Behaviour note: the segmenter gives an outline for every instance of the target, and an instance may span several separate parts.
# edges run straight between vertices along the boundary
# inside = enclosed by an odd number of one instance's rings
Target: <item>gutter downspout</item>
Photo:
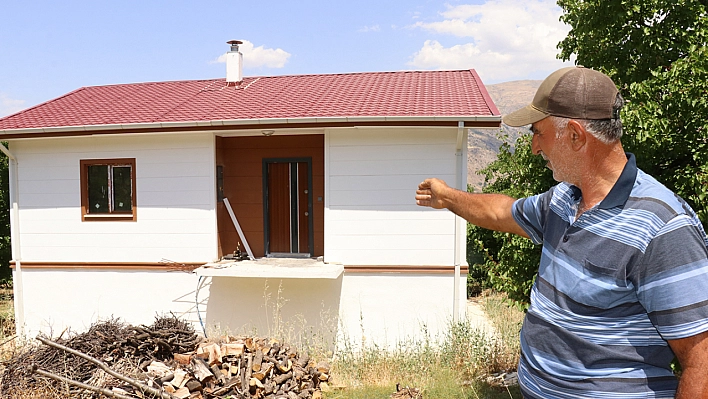
[[[455,214],[454,233],[454,275],[453,304],[453,322],[458,322],[460,314],[459,304],[460,300],[460,294],[459,289],[461,269],[460,265],[461,261],[460,251],[461,247],[460,242],[461,237],[460,228],[462,224],[461,218]],[[466,187],[462,187],[465,182],[464,176],[467,168],[464,168],[462,147],[464,135],[464,121],[458,121],[456,149],[456,182],[455,187],[460,190],[466,191]]]
[[[8,157],[9,163],[8,167],[9,177],[9,191],[11,203],[11,239],[12,257],[15,263],[15,270],[13,283],[16,326],[16,331],[18,336],[23,337],[25,325],[24,314],[24,306],[20,243],[19,224],[19,193],[18,188],[19,184],[18,177],[18,163],[16,158],[5,146],[0,144],[0,150]]]

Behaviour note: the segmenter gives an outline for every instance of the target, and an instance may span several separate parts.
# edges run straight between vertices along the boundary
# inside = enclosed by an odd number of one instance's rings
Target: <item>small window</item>
[[[135,158],[122,159],[80,160],[81,170],[82,220],[136,220],[135,169]]]

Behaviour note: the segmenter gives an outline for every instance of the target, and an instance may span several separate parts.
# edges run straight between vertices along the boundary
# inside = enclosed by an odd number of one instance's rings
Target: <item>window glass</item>
[[[132,206],[131,202],[132,200],[131,166],[112,166],[113,182],[113,211],[132,211]]]
[[[87,212],[91,214],[96,213],[109,213],[109,196],[108,173],[108,165],[90,165],[88,168],[88,206]]]

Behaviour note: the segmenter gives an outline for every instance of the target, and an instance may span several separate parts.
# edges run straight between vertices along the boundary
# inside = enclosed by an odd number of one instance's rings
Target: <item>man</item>
[[[450,188],[440,179],[427,179],[420,184],[416,193],[416,204],[439,209],[445,208],[481,227],[518,234],[544,246],[538,274],[531,293],[531,302],[521,332],[521,357],[518,370],[521,389],[525,398],[678,398],[685,399],[708,398],[708,239],[699,220],[687,204],[647,174],[637,169],[634,156],[624,152],[620,141],[622,126],[619,116],[623,101],[611,79],[602,73],[581,67],[570,67],[554,72],[542,83],[530,105],[504,117],[503,122],[512,126],[531,125],[533,153],[543,157],[559,184],[543,194],[517,200],[499,194],[472,194]],[[679,384],[669,368],[674,355],[679,359],[683,372]]]

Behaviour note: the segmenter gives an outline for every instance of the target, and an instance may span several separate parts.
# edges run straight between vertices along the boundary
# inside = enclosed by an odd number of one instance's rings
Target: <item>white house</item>
[[[311,332],[330,338],[335,334],[352,342],[388,345],[423,332],[438,333],[465,310],[465,224],[450,213],[415,206],[415,187],[426,177],[437,176],[465,190],[468,128],[499,127],[501,117],[475,70],[385,72],[284,76],[241,77],[238,43],[232,43],[225,79],[159,82],[85,87],[0,120],[0,140],[9,142],[10,180],[14,282],[18,331],[33,337],[39,331],[56,334],[68,327],[80,332],[96,321],[116,316],[132,324],[151,324],[156,314],[173,313],[194,322],[199,331]],[[238,250],[252,253],[256,260],[216,262]]]

